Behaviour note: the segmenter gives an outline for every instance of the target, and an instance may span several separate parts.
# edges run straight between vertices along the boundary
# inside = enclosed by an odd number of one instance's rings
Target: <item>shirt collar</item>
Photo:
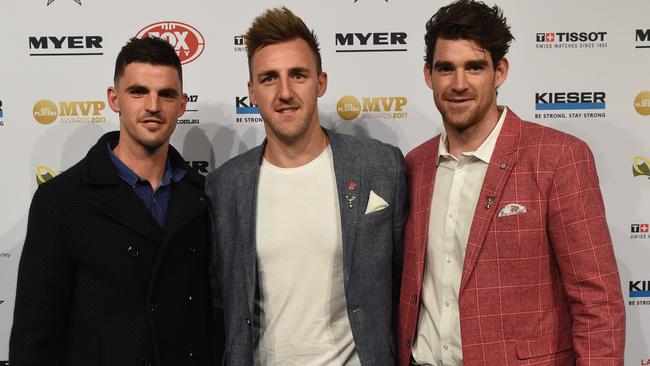
[[[121,179],[125,181],[128,185],[135,186],[138,182],[145,182],[115,155],[112,150],[117,145],[118,141],[109,141],[107,145],[109,155]],[[160,187],[165,186],[173,182],[178,182],[184,177],[187,172],[184,170],[178,168],[172,167],[169,155],[166,160],[166,166],[160,183]]]
[[[461,155],[468,156],[473,156],[484,162],[489,164],[491,156],[495,148],[498,137],[504,123],[507,111],[507,108],[503,106],[498,106],[503,110],[496,125],[488,136],[479,147],[475,151],[465,152]],[[443,128],[439,145],[438,154],[439,158],[441,157],[445,158],[452,157],[447,148],[447,136],[446,132]]]

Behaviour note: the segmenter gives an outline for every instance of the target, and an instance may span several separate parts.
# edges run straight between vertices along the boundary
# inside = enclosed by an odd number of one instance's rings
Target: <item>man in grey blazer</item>
[[[317,99],[326,92],[327,74],[322,72],[318,42],[300,18],[284,7],[268,10],[254,20],[246,35],[250,76],[248,87],[251,101],[258,106],[264,121],[266,140],[260,145],[229,161],[208,176],[207,192],[211,202],[213,234],[213,258],[212,275],[214,297],[224,310],[226,332],[225,365],[387,365],[394,365],[394,342],[395,318],[401,271],[403,229],[407,214],[407,191],[402,154],[396,147],[372,140],[338,134],[320,127]]]

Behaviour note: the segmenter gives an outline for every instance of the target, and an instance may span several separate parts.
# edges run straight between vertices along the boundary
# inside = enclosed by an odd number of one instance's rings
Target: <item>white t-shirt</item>
[[[254,357],[256,366],[276,365],[291,366],[360,365],[356,351],[347,312],[343,276],[342,239],[338,199],[331,148],[327,147],[321,155],[307,164],[297,168],[281,168],[264,161],[261,166],[257,202],[256,233],[259,293],[256,306],[255,330],[257,334]]]

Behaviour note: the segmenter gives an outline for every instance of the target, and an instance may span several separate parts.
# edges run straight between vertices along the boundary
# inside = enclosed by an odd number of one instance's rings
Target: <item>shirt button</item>
[[[444,305],[447,307],[451,306],[450,305],[449,301],[445,301]]]
[[[448,256],[446,256],[445,259],[446,263],[450,263],[451,262],[451,258]]]
[[[446,350],[448,350],[449,347],[446,343],[444,346],[443,344],[443,349]]]
[[[140,253],[139,249],[134,245],[129,245],[127,249],[127,254],[128,252],[129,256],[134,257],[138,256]]]

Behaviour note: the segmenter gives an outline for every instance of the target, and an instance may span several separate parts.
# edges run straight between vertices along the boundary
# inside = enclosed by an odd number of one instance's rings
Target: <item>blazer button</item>
[[[251,321],[248,317],[247,319],[245,319],[246,324],[249,326],[251,326]]]
[[[410,340],[406,340],[406,347],[409,348],[411,347],[411,343]]]
[[[138,256],[140,253],[139,249],[134,245],[129,245],[127,249],[127,254],[128,252],[129,256],[134,257]]]
[[[415,294],[413,294],[411,298],[413,304],[416,304],[417,300],[417,295]]]

